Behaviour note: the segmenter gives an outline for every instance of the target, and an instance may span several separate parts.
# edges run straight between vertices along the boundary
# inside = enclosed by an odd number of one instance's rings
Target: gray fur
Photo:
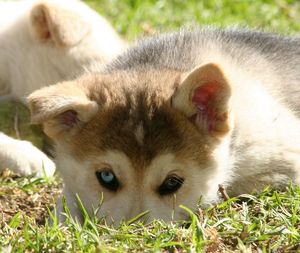
[[[275,86],[282,99],[295,109],[300,113],[300,102],[299,98],[300,92],[300,37],[291,37],[251,30],[239,29],[227,29],[225,30],[208,27],[192,31],[187,30],[158,36],[141,41],[134,47],[107,66],[106,72],[112,72],[118,70],[137,70],[153,68],[154,69],[169,69],[181,71],[188,71],[203,63],[203,57],[210,48],[212,44],[216,45],[221,52],[245,68],[251,68],[256,74],[258,79],[265,79],[265,86]],[[269,83],[269,75],[264,73],[268,69],[277,75],[277,82]],[[263,63],[259,60],[263,58]]]

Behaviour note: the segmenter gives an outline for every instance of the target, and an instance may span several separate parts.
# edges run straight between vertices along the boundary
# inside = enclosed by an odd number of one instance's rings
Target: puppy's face
[[[57,160],[66,184],[73,192],[78,194],[86,207],[90,212],[101,204],[98,215],[104,216],[110,221],[118,222],[122,219],[128,220],[145,211],[149,211],[145,217],[147,220],[155,218],[166,220],[186,218],[186,214],[178,205],[184,205],[194,210],[201,196],[204,202],[209,202],[216,198],[218,184],[222,176],[222,165],[226,157],[223,145],[230,128],[230,120],[227,112],[230,89],[222,73],[216,65],[210,64],[198,68],[187,75],[169,71],[125,72],[112,75],[88,76],[73,82],[64,83],[43,89],[32,94],[29,99],[33,123],[43,122],[45,132],[57,143]]]

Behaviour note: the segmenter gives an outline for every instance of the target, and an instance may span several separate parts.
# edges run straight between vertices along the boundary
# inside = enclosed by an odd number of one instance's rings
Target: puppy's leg
[[[7,168],[11,169],[14,172],[24,176],[33,175],[40,177],[46,176],[48,177],[53,175],[55,171],[55,164],[42,152],[37,148],[27,141],[17,140],[10,137],[0,132],[0,170]]]

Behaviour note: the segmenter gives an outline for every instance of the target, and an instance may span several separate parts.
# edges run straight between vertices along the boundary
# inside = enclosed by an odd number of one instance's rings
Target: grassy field
[[[61,183],[58,177],[47,179],[20,178],[6,170],[0,177],[0,252],[187,252],[300,252],[300,188],[292,185],[284,191],[280,192],[267,188],[263,192],[252,195],[246,195],[231,199],[205,210],[199,209],[196,213],[186,210],[191,216],[190,224],[176,223],[166,224],[158,221],[145,225],[135,221],[124,223],[118,228],[106,226],[104,221],[91,217],[85,216],[85,221],[83,225],[78,224],[69,217],[64,225],[57,224],[56,217],[52,216],[53,225],[49,225],[47,218],[49,214],[48,210],[53,208],[55,199],[60,190]],[[295,0],[231,0],[192,0],[188,1],[176,0],[171,1],[163,0],[156,1],[152,0],[87,0],[86,2],[109,20],[117,30],[125,39],[132,41],[145,35],[172,30],[182,26],[209,25],[221,26],[238,25],[268,30],[286,34],[295,34],[300,31],[300,2]],[[0,103],[0,129],[15,137],[14,120],[15,104],[10,102]],[[36,130],[28,126],[28,115],[25,109],[19,106],[21,137],[33,141],[39,146],[40,140]]]
[[[59,179],[27,179],[21,178],[6,172],[0,178],[0,195],[1,199],[0,210],[2,221],[0,219],[0,252],[150,252],[283,252],[299,252],[300,248],[300,187],[291,186],[283,192],[273,191],[267,187],[263,192],[253,195],[244,195],[224,201],[218,205],[204,210],[200,209],[194,213],[186,209],[192,219],[187,223],[174,222],[170,224],[156,221],[146,225],[134,220],[122,224],[116,228],[107,226],[103,220],[85,215],[84,224],[80,225],[67,215],[67,222],[63,225],[58,224],[55,215],[51,215],[52,225],[48,223],[48,208],[53,207],[53,198],[59,194]]]

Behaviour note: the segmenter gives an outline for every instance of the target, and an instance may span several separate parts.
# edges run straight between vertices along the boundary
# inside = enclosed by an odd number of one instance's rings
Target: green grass
[[[269,187],[257,195],[245,195],[225,201],[216,206],[203,210],[199,208],[198,212],[194,213],[182,206],[190,214],[191,218],[189,223],[175,222],[167,224],[157,220],[149,224],[143,224],[139,221],[123,223],[118,227],[111,227],[106,225],[104,220],[84,215],[84,221],[81,226],[68,215],[65,225],[58,224],[55,214],[50,216],[53,224],[49,226],[48,219],[43,226],[37,222],[38,217],[33,214],[29,217],[23,212],[18,212],[7,221],[0,223],[0,252],[11,249],[15,252],[159,252],[163,251],[170,252],[234,252],[258,252],[296,252],[300,250],[300,188],[292,185],[282,192],[272,191]],[[12,181],[7,177],[0,177],[2,185],[2,191],[6,187],[14,185],[14,191],[19,191],[25,194],[24,198],[40,191],[46,185],[54,190],[58,187],[54,180],[50,179],[46,181],[42,179],[36,180],[16,178]],[[41,209],[46,209],[46,205],[42,205]],[[48,213],[43,213],[45,218]]]
[[[136,222],[129,224],[124,223],[119,227],[115,228],[106,226],[104,221],[91,217],[86,217],[86,221],[82,226],[69,218],[65,225],[58,225],[55,216],[52,217],[54,225],[49,225],[47,218],[48,214],[47,206],[51,208],[59,191],[60,183],[58,179],[45,179],[21,178],[9,174],[0,176],[0,252],[158,252],[162,251],[171,252],[234,252],[300,252],[300,213],[299,209],[300,201],[300,188],[292,185],[283,192],[273,191],[267,187],[263,192],[253,195],[248,195],[226,201],[214,207],[199,211],[195,214],[191,213],[191,224],[172,223],[168,224],[158,221],[146,225]],[[86,2],[107,18],[124,38],[130,41],[141,37],[145,34],[172,30],[182,26],[191,26],[208,24],[224,27],[230,25],[240,25],[268,30],[286,34],[292,34],[300,31],[300,2],[289,0],[231,0],[199,0],[185,1],[175,0],[171,1],[163,0],[122,0],[87,0]],[[0,129],[13,136],[15,135],[13,128],[15,105],[11,103],[0,103]],[[34,130],[29,127],[28,113],[21,108],[21,137],[35,142],[39,146],[40,139]]]
[[[211,0],[207,1],[203,0],[195,0],[189,1],[175,0],[171,1],[165,0],[124,0],[120,1],[116,0],[106,0],[102,1],[92,0],[86,0],[90,5],[110,20],[116,29],[128,39],[131,40],[138,38],[143,34],[145,25],[150,27],[156,31],[168,31],[183,26],[205,25],[206,24],[224,27],[231,25],[238,25],[264,29],[284,33],[291,33],[300,30],[300,3],[296,0],[290,0],[288,1],[280,0]]]
[[[30,120],[29,117],[29,112],[27,108],[23,105],[19,103],[11,101],[7,101],[3,102],[0,102],[0,131],[5,133],[10,136],[16,138],[17,136],[14,126],[16,116],[18,119],[18,124],[19,134],[21,139],[25,139],[32,142],[37,146],[41,148],[42,146],[41,130],[40,127],[29,125]]]

